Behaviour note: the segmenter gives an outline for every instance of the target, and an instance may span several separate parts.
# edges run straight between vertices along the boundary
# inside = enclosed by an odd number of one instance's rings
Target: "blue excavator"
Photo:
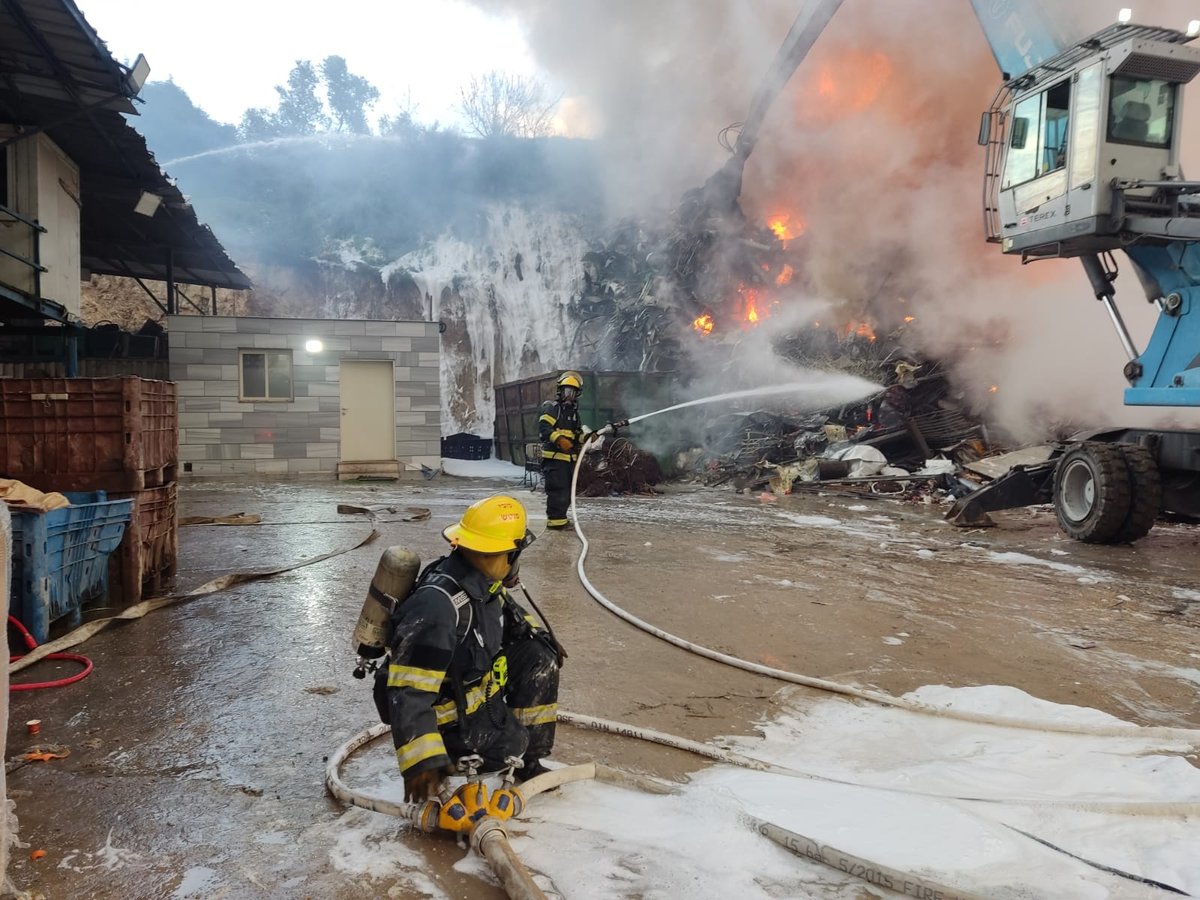
[[[982,118],[979,137],[985,156],[983,219],[986,239],[1024,263],[1053,258],[1079,258],[1094,295],[1111,319],[1125,353],[1125,405],[1200,408],[1200,182],[1185,180],[1180,165],[1183,88],[1200,73],[1200,49],[1189,45],[1200,33],[1200,20],[1183,31],[1133,24],[1126,9],[1116,24],[1074,43],[1051,17],[1053,5],[1030,0],[970,0],[1002,74],[1002,84]],[[1113,428],[1081,434],[1054,446],[1045,462],[1015,468],[956,503],[946,518],[964,527],[989,524],[988,512],[1051,502],[1062,530],[1074,539],[1094,543],[1128,543],[1147,535],[1161,513],[1200,518],[1200,431]],[[729,161],[704,187],[710,202],[737,202],[743,168],[767,111],[843,0],[808,0],[791,28],[741,127]],[[1158,322],[1146,346],[1139,351],[1116,305],[1117,251],[1123,251],[1147,301],[1158,308]]]

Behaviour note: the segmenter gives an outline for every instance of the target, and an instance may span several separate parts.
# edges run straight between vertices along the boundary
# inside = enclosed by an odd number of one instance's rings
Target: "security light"
[[[125,85],[135,97],[142,92],[142,87],[150,76],[150,65],[143,54],[138,53],[138,57],[125,75]]]
[[[1188,24],[1186,34],[1190,37],[1195,37],[1200,34],[1200,20],[1191,20]]]
[[[1118,15],[1118,22],[1124,24],[1130,22],[1132,18],[1132,8],[1121,8]]]
[[[148,79],[150,72],[150,65],[143,54],[139,54],[126,76],[126,83],[134,95],[137,95]]]
[[[314,354],[320,353],[323,349],[323,342],[317,339],[308,339],[305,344],[305,349],[307,353]]]
[[[162,197],[156,194],[145,191],[142,192],[134,208],[136,213],[149,217],[153,216],[162,202]]]

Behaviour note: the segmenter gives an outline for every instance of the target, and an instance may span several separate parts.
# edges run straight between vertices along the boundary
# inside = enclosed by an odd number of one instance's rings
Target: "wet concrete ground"
[[[336,559],[187,603],[103,632],[79,649],[97,665],[90,678],[63,689],[12,694],[9,759],[35,744],[69,747],[69,758],[25,765],[8,776],[27,849],[14,851],[9,875],[17,886],[47,897],[296,897],[423,896],[363,873],[335,852],[343,810],[323,792],[324,757],[375,718],[368,688],[352,677],[351,631],[379,554],[389,544],[406,544],[427,559],[443,551],[440,530],[473,501],[506,485],[442,477],[414,485],[190,484],[181,491],[183,515],[260,514],[262,526],[183,528],[178,588],[185,590],[226,572],[274,567],[358,542],[370,528],[361,516],[338,515],[337,503],[428,507],[429,521],[396,523],[383,513],[380,541]],[[1045,509],[1010,513],[996,530],[964,532],[941,522],[940,510],[857,496],[791,496],[769,503],[723,490],[681,490],[664,497],[582,500],[582,521],[594,546],[587,573],[610,599],[669,631],[738,656],[802,673],[900,693],[925,684],[1004,684],[1051,701],[1094,707],[1138,723],[1200,727],[1200,527],[1167,524],[1133,547],[1090,547],[1067,541]],[[575,536],[551,533],[540,538],[523,559],[523,576],[572,653],[563,674],[562,707],[696,738],[753,733],[754,722],[770,716],[782,684],[685,654],[620,622],[589,598],[574,576]],[[591,759],[675,779],[700,765],[684,753],[561,727],[556,757],[569,763]],[[499,889],[453,866],[462,854],[451,842],[413,836],[414,853],[437,892],[450,897],[501,897]],[[73,664],[45,662],[17,678],[45,681],[73,671]],[[508,486],[540,517],[545,498]],[[29,718],[43,720],[38,739],[24,733]]]

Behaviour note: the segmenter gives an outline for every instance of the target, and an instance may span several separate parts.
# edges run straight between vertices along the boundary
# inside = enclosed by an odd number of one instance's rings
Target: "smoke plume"
[[[910,315],[904,338],[914,350],[950,365],[964,394],[996,416],[1017,436],[1030,440],[1075,425],[1108,422],[1147,424],[1165,419],[1161,412],[1123,408],[1122,349],[1076,261],[1047,261],[1024,267],[984,241],[982,231],[982,150],[976,145],[979,117],[999,86],[999,72],[966,0],[847,0],[773,107],[746,170],[741,204],[751,219],[786,215],[806,271],[794,282],[795,297],[819,300],[890,327]],[[715,140],[720,129],[744,117],[756,88],[801,4],[783,0],[731,3],[720,0],[615,0],[602,4],[573,0],[475,0],[483,8],[520,17],[539,62],[558,81],[576,114],[585,115],[604,151],[603,177],[611,210],[648,215],[704,181],[728,157]],[[1138,345],[1144,346],[1155,317],[1123,256],[1117,297]],[[1112,22],[1117,8],[1078,0],[1054,6],[1064,33],[1078,40]],[[1182,28],[1194,12],[1186,2],[1135,5],[1136,22]],[[1185,172],[1200,173],[1200,129],[1194,121],[1185,131]],[[1194,411],[1173,418],[1200,425]]]

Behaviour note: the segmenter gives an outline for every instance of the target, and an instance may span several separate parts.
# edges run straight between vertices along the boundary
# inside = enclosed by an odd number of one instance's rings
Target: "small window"
[[[1043,109],[1043,129],[1041,155],[1038,168],[1038,176],[1043,175],[1065,168],[1069,125],[1070,95],[1070,81],[1064,81],[1052,87],[1045,92],[1045,103]]]
[[[1161,148],[1169,147],[1173,134],[1176,85],[1159,79],[1133,78],[1114,76],[1111,80],[1107,138],[1111,142]]]
[[[241,350],[240,355],[240,395],[242,400],[289,401],[293,400],[292,371],[292,350]]]
[[[1034,179],[1037,174],[1039,136],[1041,132],[1041,116],[1043,95],[1037,94],[1021,100],[1015,107],[1003,182],[1003,187],[1007,188]]]

